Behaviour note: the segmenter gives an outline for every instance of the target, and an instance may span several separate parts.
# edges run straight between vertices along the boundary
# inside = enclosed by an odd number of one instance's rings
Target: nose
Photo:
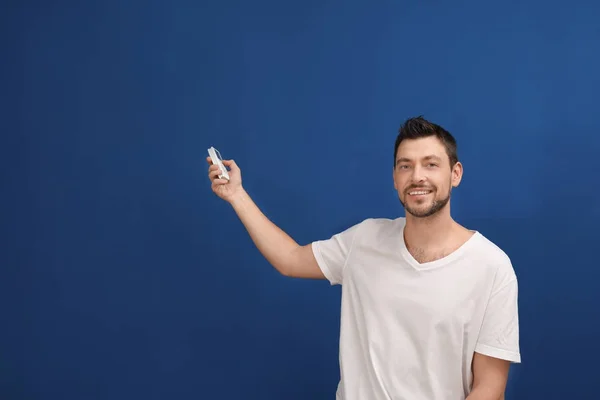
[[[415,166],[412,170],[412,174],[411,178],[413,182],[422,182],[426,179],[426,175],[422,168],[419,166]]]

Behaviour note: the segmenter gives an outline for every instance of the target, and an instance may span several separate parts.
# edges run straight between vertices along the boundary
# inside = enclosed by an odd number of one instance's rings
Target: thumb
[[[237,165],[234,160],[222,160],[223,165],[230,168],[232,171],[237,170],[239,169]]]

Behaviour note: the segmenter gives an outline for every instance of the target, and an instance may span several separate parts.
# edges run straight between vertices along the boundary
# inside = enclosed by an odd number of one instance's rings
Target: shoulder
[[[383,235],[388,236],[394,233],[401,232],[405,224],[405,218],[401,217],[395,219],[385,218],[368,218],[359,223],[358,225],[360,228],[361,233],[365,233],[372,237],[374,236]]]
[[[384,218],[368,218],[347,225],[340,230],[328,239],[317,240],[312,242],[313,248],[320,252],[323,251],[340,251],[348,253],[366,249],[381,248],[395,236],[393,232],[402,232],[403,221],[395,220]]]
[[[478,231],[471,249],[474,259],[479,266],[485,268],[487,273],[494,275],[494,286],[499,287],[512,283],[516,284],[517,278],[515,270],[511,259],[508,254],[495,243]]]
[[[405,217],[399,217],[394,219],[388,218],[368,218],[359,223],[374,230],[383,230],[396,229],[405,225]]]
[[[405,218],[399,218],[393,219],[387,218],[366,218],[353,227],[354,234],[353,242],[356,248],[365,251],[371,252],[375,251],[382,252],[394,252],[398,250],[398,241],[402,236],[403,229],[405,224]]]

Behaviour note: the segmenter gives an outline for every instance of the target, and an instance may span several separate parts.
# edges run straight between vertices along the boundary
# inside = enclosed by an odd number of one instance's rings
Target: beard
[[[447,195],[443,198],[440,199],[436,198],[426,207],[412,207],[407,205],[407,203],[403,202],[401,197],[399,200],[406,212],[417,218],[426,218],[431,216],[437,213],[445,207],[448,203],[450,199],[451,195],[451,185]],[[408,193],[412,188],[405,192],[406,196],[409,196]]]

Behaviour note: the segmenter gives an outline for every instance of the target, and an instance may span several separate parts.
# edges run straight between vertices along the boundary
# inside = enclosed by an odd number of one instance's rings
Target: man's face
[[[448,204],[452,188],[459,185],[462,174],[462,166],[459,162],[451,168],[448,155],[442,143],[435,137],[428,137],[412,140],[404,140],[400,145],[397,151],[394,172],[394,186],[398,192],[400,201],[407,213],[419,218],[424,218],[436,214]]]

